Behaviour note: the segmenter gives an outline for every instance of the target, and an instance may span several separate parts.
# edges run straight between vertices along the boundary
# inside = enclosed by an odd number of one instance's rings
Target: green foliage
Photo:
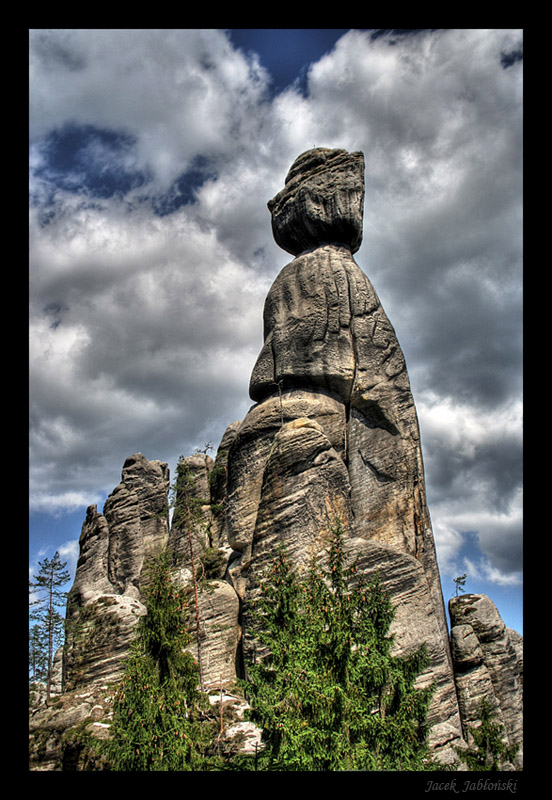
[[[39,624],[35,624],[30,628],[29,635],[29,681],[34,682],[46,681],[48,669],[47,644],[47,633]]]
[[[70,574],[65,568],[67,563],[62,561],[57,551],[53,558],[40,561],[38,572],[29,583],[30,605],[30,619],[35,623],[30,630],[29,665],[31,680],[35,680],[34,672],[37,668],[47,683],[46,702],[49,703],[52,666],[54,652],[62,642],[64,630],[64,619],[57,609],[65,606],[67,592],[61,589],[70,579]]]
[[[197,524],[201,517],[203,505],[209,504],[210,500],[206,498],[200,498],[195,495],[195,477],[193,469],[186,463],[185,458],[181,456],[177,465],[175,482],[170,488],[170,505],[174,508],[173,517],[173,526],[182,526],[188,523]]]
[[[217,456],[217,460],[220,458],[221,463],[216,464],[209,473],[209,485],[212,493],[215,493],[221,481],[226,477],[227,471],[227,467],[226,465],[228,453],[224,450],[220,450]]]
[[[464,587],[467,575],[465,574],[452,580],[455,584],[455,596],[458,596],[459,591],[461,592],[465,592]]]
[[[110,730],[111,736],[104,745],[106,757],[113,771],[165,771],[194,770],[203,768],[203,752],[211,736],[201,720],[202,695],[198,691],[199,674],[197,665],[190,653],[184,649],[191,640],[183,621],[186,609],[184,595],[173,583],[170,576],[170,559],[166,552],[152,563],[148,583],[145,589],[147,613],[139,622],[137,636],[127,659],[125,673],[115,693],[113,722]]]
[[[268,649],[269,655],[256,664],[247,666],[249,676],[244,688],[251,699],[251,719],[263,729],[264,750],[259,756],[259,769],[286,770],[386,770],[424,769],[428,767],[426,715],[433,688],[414,689],[415,679],[428,662],[424,647],[408,658],[392,657],[389,630],[395,612],[378,578],[367,583],[358,573],[357,567],[344,568],[343,530],[336,524],[326,570],[313,563],[305,577],[299,577],[290,567],[285,551],[281,551],[262,584],[262,596],[256,611],[259,642]]]
[[[467,766],[470,771],[500,771],[506,762],[513,763],[520,745],[508,745],[504,740],[504,726],[497,722],[488,701],[485,697],[481,702],[479,709],[480,725],[476,727],[471,727],[470,731],[473,738],[473,744],[466,750],[455,748],[459,757]]]

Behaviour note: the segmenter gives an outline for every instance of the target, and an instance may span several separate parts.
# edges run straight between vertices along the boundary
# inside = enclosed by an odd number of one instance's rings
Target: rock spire
[[[379,571],[397,606],[395,634],[398,651],[407,652],[426,642],[433,660],[422,680],[437,682],[432,714],[434,747],[442,752],[462,738],[437,561],[427,505],[418,421],[403,354],[392,326],[370,281],[352,258],[361,244],[364,195],[364,159],[362,153],[317,148],[299,156],[291,167],[283,189],[268,203],[276,243],[296,257],[280,271],[269,292],[264,306],[264,343],[250,379],[250,396],[256,402],[236,432],[228,456],[227,519],[229,545],[242,554],[233,567],[234,584],[242,602],[243,644],[246,662],[256,644],[250,632],[249,609],[256,595],[260,574],[274,554],[276,542],[285,541],[298,569],[325,550],[333,522],[339,517],[348,532],[347,547],[351,558],[358,556],[366,572]]]
[[[509,745],[518,745],[519,749],[513,767],[522,768],[523,757],[523,638],[515,631],[506,627],[495,605],[485,594],[466,594],[449,599],[449,611],[451,623],[451,642],[456,684],[465,738],[471,742],[469,728],[478,722],[480,704],[483,699],[487,700],[498,722],[503,725],[505,736]]]

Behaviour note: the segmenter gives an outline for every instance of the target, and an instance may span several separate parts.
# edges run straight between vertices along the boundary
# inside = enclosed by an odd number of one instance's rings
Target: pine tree
[[[466,579],[466,574],[464,574],[452,580],[454,581],[456,587],[455,590],[455,596],[458,597],[459,592],[465,592],[464,586]]]
[[[270,654],[257,664],[248,665],[248,679],[244,686],[251,703],[251,719],[263,729],[264,750],[259,760],[260,768],[283,770],[383,770],[425,769],[428,765],[426,716],[433,687],[415,690],[413,682],[428,662],[424,647],[407,659],[391,656],[392,637],[388,633],[394,615],[392,605],[378,578],[368,582],[359,576],[356,566],[345,569],[343,532],[340,525],[336,525],[329,553],[328,566],[324,569],[314,563],[303,578],[290,568],[285,551],[281,549],[273,567],[262,583],[263,595],[257,607],[258,638]]]
[[[30,618],[37,623],[30,631],[34,631],[32,640],[30,644],[30,650],[35,649],[34,658],[36,663],[38,656],[36,648],[42,645],[43,651],[43,671],[45,664],[46,687],[46,706],[50,699],[52,669],[54,652],[63,639],[64,627],[64,619],[58,611],[58,607],[65,607],[67,593],[60,588],[70,580],[70,574],[65,568],[67,562],[62,562],[57,551],[52,559],[45,559],[39,563],[39,570],[33,581],[29,581],[29,589],[33,594],[35,598],[31,603]]]
[[[113,771],[165,771],[194,770],[203,768],[203,751],[210,736],[201,720],[201,696],[197,689],[199,678],[198,666],[186,648],[192,638],[184,628],[186,605],[184,593],[177,588],[171,579],[169,554],[165,552],[152,563],[148,582],[144,589],[147,611],[138,624],[137,635],[127,659],[124,676],[117,688],[114,699],[113,721],[110,728],[110,737],[104,746],[106,757]]]
[[[508,745],[504,738],[504,726],[497,721],[487,699],[483,697],[479,709],[480,726],[469,728],[473,739],[471,746],[466,749],[455,748],[458,755],[471,771],[500,771],[506,762],[513,763],[520,745]]]
[[[33,683],[47,681],[47,644],[45,632],[40,625],[36,624],[30,628],[29,635],[29,680]]]

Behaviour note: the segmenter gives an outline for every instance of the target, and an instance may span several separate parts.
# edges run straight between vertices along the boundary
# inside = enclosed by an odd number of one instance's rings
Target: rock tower
[[[486,698],[496,719],[503,727],[504,738],[509,745],[517,745],[519,749],[513,766],[521,770],[523,763],[523,641],[521,635],[505,625],[495,605],[485,594],[465,594],[451,599],[448,604],[451,623],[451,645],[460,711],[467,741],[471,743],[469,728],[479,720],[479,708],[482,700]]]
[[[379,572],[397,607],[394,628],[397,651],[405,653],[427,643],[432,663],[420,680],[438,682],[431,712],[433,746],[441,752],[462,738],[438,568],[426,498],[418,422],[403,353],[373,286],[352,257],[361,245],[364,196],[364,159],[361,153],[318,148],[300,155],[291,167],[282,190],[268,203],[276,242],[295,257],[276,277],[264,306],[264,343],[250,379],[250,395],[255,404],[235,431],[228,455],[226,514],[228,543],[241,556],[233,563],[232,580],[242,603],[243,647],[246,664],[255,645],[249,626],[249,609],[257,590],[260,575],[274,555],[281,540],[299,569],[326,549],[331,528],[338,517],[348,532],[347,550],[351,558],[358,557],[365,573]]]

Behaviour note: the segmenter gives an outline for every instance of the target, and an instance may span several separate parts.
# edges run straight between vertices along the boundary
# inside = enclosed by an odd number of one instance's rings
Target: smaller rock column
[[[459,706],[465,737],[470,741],[469,730],[479,719],[479,708],[482,700],[486,699],[500,724],[504,726],[509,745],[520,744],[515,766],[520,769],[523,763],[522,740],[523,735],[522,636],[506,627],[494,603],[485,594],[466,594],[451,599],[448,604],[451,623],[451,648]]]
[[[74,582],[68,596],[66,615],[66,641],[63,660],[63,690],[70,691],[97,684],[106,684],[120,677],[137,621],[145,612],[140,591],[148,559],[163,549],[168,539],[168,503],[169,471],[166,462],[150,461],[138,452],[127,459],[123,467],[121,481],[106,500],[102,515],[95,505],[89,507],[79,540],[80,552]]]

